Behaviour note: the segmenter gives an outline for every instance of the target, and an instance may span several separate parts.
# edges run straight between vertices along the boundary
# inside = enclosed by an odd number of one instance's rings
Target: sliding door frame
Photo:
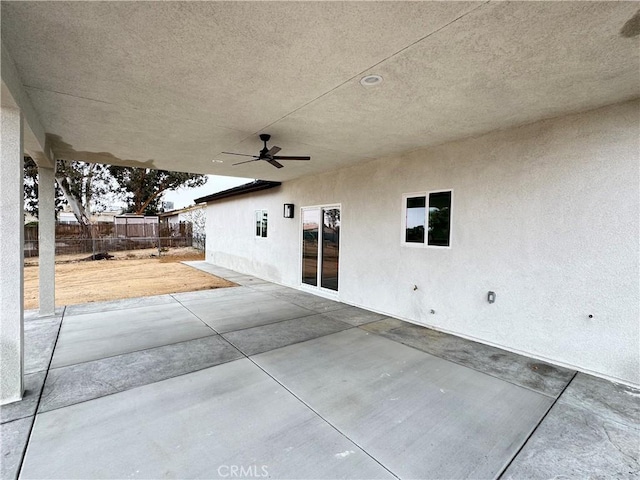
[[[341,203],[331,203],[327,204],[304,206],[299,208],[299,226],[298,241],[299,246],[298,257],[299,263],[298,280],[300,285],[300,289],[321,296],[335,300],[339,298],[339,294],[341,283],[340,252],[342,243],[341,239],[342,235],[343,211]],[[338,292],[321,286],[322,280],[322,263],[324,232],[323,223],[324,225],[324,218],[323,211],[332,208],[336,208],[340,210],[340,232],[338,266]],[[304,228],[303,224],[304,218],[303,214],[305,210],[320,210],[319,226],[317,261],[317,286],[307,284],[302,281],[303,275],[303,266],[304,260],[303,256],[304,248]]]

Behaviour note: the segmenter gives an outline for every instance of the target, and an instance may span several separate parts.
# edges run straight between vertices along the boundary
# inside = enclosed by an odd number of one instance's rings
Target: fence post
[[[92,254],[94,257],[95,259],[96,252],[95,231],[95,226],[94,224],[90,224],[90,228],[92,245]]]

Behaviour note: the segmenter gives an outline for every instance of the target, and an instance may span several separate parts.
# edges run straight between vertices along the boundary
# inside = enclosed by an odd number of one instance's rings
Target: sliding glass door
[[[302,283],[310,286],[332,291],[338,292],[340,229],[340,206],[335,206],[302,208]]]

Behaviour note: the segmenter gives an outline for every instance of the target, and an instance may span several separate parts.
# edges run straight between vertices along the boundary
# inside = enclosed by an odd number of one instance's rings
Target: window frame
[[[402,202],[401,211],[402,215],[401,242],[401,246],[412,248],[452,249],[453,212],[454,196],[454,190],[452,189],[443,189],[406,193],[402,195]],[[438,193],[450,193],[450,200],[449,235],[449,245],[430,245],[428,242],[429,220],[429,195]],[[425,236],[423,242],[406,242],[407,216],[407,198],[425,197],[425,217],[424,221],[425,229]]]
[[[268,238],[269,227],[268,225],[268,209],[254,209],[254,222],[253,229],[255,238],[264,238],[264,239]],[[260,226],[260,234],[258,234],[257,229],[257,216],[259,212],[261,217]],[[268,228],[264,229],[263,219],[265,214],[267,217],[267,227]]]

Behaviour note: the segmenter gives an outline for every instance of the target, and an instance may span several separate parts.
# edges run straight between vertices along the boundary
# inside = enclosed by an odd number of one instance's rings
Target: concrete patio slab
[[[239,279],[243,279],[256,278],[257,280],[257,277],[253,277],[250,275],[238,272],[227,270],[225,273],[225,277],[223,278],[234,279],[232,280]]]
[[[171,303],[167,304],[94,313],[65,317],[50,368],[56,368],[121,354],[213,335],[214,332],[175,300],[171,299]]]
[[[239,286],[220,289],[196,292],[188,292],[184,294],[174,294],[174,297],[184,306],[189,307],[195,304],[204,304],[209,305],[215,308],[219,307],[224,308],[227,301],[230,304],[237,304],[255,302],[269,300],[273,298],[265,293],[257,291],[247,287]]]
[[[394,474],[400,478],[493,478],[507,468],[502,478],[549,478],[558,476],[632,478],[640,471],[638,464],[640,391],[585,375],[568,370],[282,286],[253,280],[236,272],[217,270],[250,285],[112,302],[79,306],[63,319],[53,364],[47,375],[31,441],[28,436],[61,318],[31,316],[25,323],[25,347],[28,365],[40,372],[26,377],[28,393],[23,402],[2,407],[2,478],[16,478],[25,446],[29,442],[22,478],[118,478],[129,477],[230,478],[232,467],[249,469],[252,476],[263,474],[262,465],[271,478],[384,478]],[[185,332],[205,334],[180,340]],[[224,333],[218,336],[212,328],[216,324]],[[209,320],[208,326],[191,311]]]
[[[574,375],[574,371],[548,364],[544,362],[452,335],[392,318],[388,318],[377,322],[371,323],[362,327],[364,330],[375,333],[445,359],[554,397],[558,396]]]
[[[551,398],[358,329],[351,329],[342,332],[261,354],[251,358],[258,364],[344,434],[400,478],[493,478],[502,471],[552,404]]]
[[[304,292],[296,290],[280,291],[282,290],[275,290],[268,292],[273,296],[316,312],[317,313],[323,313],[348,307],[348,305],[335,301]]]
[[[65,317],[76,315],[81,315],[91,313],[96,313],[141,307],[164,305],[174,303],[174,300],[169,294],[152,296],[131,298],[101,302],[86,303],[66,306]]]
[[[44,319],[50,319],[54,317],[58,317],[58,318],[62,316],[64,312],[66,307],[62,306],[55,308],[55,315],[41,315],[38,309],[30,309],[24,311],[24,318],[25,322],[33,320]]]
[[[254,284],[250,285],[250,289],[251,288],[258,291],[267,292],[273,291],[292,292],[297,291],[289,287],[277,284],[271,283],[261,283],[259,284]]]
[[[36,478],[228,478],[232,466],[250,468],[274,478],[392,478],[390,474],[360,449],[305,406],[249,360],[243,359],[193,373],[38,415],[26,454],[21,477],[25,479]]]
[[[215,265],[205,261],[185,261],[181,263],[216,276],[220,277],[225,278],[232,276],[237,276],[242,275],[241,273]]]
[[[183,302],[184,305],[200,319],[219,333],[224,333],[246,328],[250,328],[275,322],[308,316],[316,313],[292,303],[278,299],[264,293],[254,292],[248,295],[229,297],[215,301],[195,302]]]
[[[41,372],[25,375],[24,380],[24,393],[21,401],[0,406],[0,424],[35,415],[47,372],[42,370]]]
[[[514,479],[523,478],[541,479],[545,478],[588,478],[597,474],[597,478],[637,478],[640,472],[640,390],[587,375],[579,372],[505,473],[504,478]]]
[[[555,405],[520,453],[504,474],[503,479],[600,478],[632,479],[640,476],[640,428],[609,421],[586,409],[559,402]]]
[[[348,324],[328,317],[322,314],[310,316],[227,333],[223,336],[246,355],[250,356],[292,344],[301,342],[338,332],[353,327]]]
[[[185,303],[194,302],[214,300],[229,296],[242,295],[247,295],[254,292],[251,289],[240,286],[235,287],[228,287],[179,293],[171,294],[173,298],[181,303]]]
[[[245,275],[237,276],[230,277],[230,280],[239,285],[250,287],[255,286],[261,285],[265,285],[269,283],[265,280],[256,277]]]
[[[560,401],[571,406],[587,409],[609,421],[632,426],[640,424],[640,389],[633,388],[625,385],[608,381],[579,372],[564,393]]]
[[[24,326],[24,347],[25,351],[24,368],[25,374],[29,374],[46,370],[49,365],[60,327],[62,317],[47,317],[25,321]]]
[[[325,315],[331,318],[342,321],[354,326],[358,326],[388,318],[384,315],[369,311],[357,307],[349,306],[348,307],[336,310],[325,312]]]
[[[244,357],[241,353],[218,335],[214,335],[197,339],[168,345],[50,370],[38,412],[44,412],[156,382],[238,359]]]
[[[295,289],[271,283],[260,278],[244,274],[205,262],[182,262],[188,265],[198,269],[224,278],[244,286],[250,287],[258,291],[266,292],[300,306],[314,311],[318,313],[323,313],[347,307],[347,305],[331,300],[327,299]]]
[[[32,416],[1,424],[0,427],[0,453],[1,457],[0,466],[0,477],[4,480],[12,480],[17,479],[23,455],[26,447],[34,417]]]

